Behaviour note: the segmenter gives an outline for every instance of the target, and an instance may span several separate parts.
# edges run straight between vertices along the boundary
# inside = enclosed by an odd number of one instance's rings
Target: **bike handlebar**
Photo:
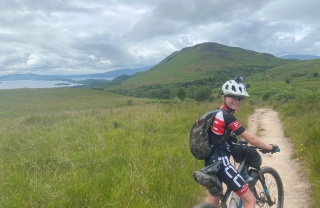
[[[269,153],[274,154],[272,153],[280,152],[280,148],[277,146],[270,145],[274,147],[273,148],[272,150],[267,150],[259,148],[258,148],[260,152],[262,152],[264,154]]]
[[[272,153],[280,152],[280,149],[277,145],[273,144],[269,144],[274,148],[271,150],[266,150],[258,147],[252,146],[253,147],[256,149],[257,149],[264,154],[269,153],[274,154]],[[242,145],[248,145],[248,142],[244,140],[240,140],[239,143]]]

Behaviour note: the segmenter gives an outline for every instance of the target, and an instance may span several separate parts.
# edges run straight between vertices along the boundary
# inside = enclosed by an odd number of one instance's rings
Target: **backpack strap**
[[[223,136],[218,142],[218,144],[220,144],[226,141],[229,136],[230,136],[231,130],[227,129],[226,131],[225,129],[225,132]]]
[[[217,144],[215,146],[219,145],[220,144],[221,144],[226,141],[229,136],[230,136],[231,130],[227,129],[226,128],[222,137],[219,141],[215,142]],[[219,110],[224,111],[230,113],[224,109],[220,108]],[[215,119],[214,117],[213,121],[214,123],[214,119]]]
[[[219,156],[218,151],[219,144],[221,144],[227,140],[228,136],[229,135],[231,131],[229,130],[225,130],[225,132],[223,136],[219,141],[215,142],[215,143],[214,147],[212,151],[214,151],[214,162],[222,162],[218,160]]]

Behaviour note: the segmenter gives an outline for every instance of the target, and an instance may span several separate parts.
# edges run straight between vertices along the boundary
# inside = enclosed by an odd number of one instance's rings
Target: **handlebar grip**
[[[276,147],[272,150],[270,150],[260,149],[260,153],[261,152],[264,154],[269,153],[274,154],[272,153],[280,152],[280,148],[278,147]]]

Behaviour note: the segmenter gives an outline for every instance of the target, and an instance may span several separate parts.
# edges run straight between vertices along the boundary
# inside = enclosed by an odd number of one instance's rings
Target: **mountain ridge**
[[[216,43],[207,42],[184,48],[179,51],[175,51],[152,68],[133,77],[122,83],[121,87],[127,88],[138,87],[143,85],[166,84],[192,81],[206,78],[215,75],[218,70],[222,73],[227,70],[232,71],[235,76],[237,72],[243,72],[247,67],[251,70],[261,70],[295,61],[291,60],[282,59],[270,54],[257,52],[237,47],[231,47]]]
[[[281,98],[290,99],[299,93],[289,92],[281,95],[283,89],[304,89],[307,91],[302,94],[318,91],[320,82],[319,78],[320,70],[319,65],[320,59],[314,60],[304,60],[282,59],[270,54],[257,52],[236,47],[230,47],[215,43],[204,43],[188,47],[172,53],[151,69],[122,80],[104,89],[123,95],[137,97],[144,97],[162,99],[171,99],[175,97],[178,89],[184,89],[190,98],[198,101],[207,99],[214,100],[213,95],[218,94],[223,83],[227,80],[233,79],[237,75],[244,77],[248,88],[254,86],[250,92],[251,96],[266,97],[275,94]],[[267,96],[262,93],[272,90],[276,92],[268,92]]]

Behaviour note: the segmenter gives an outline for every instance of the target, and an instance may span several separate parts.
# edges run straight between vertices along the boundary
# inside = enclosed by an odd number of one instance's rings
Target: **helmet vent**
[[[238,76],[233,80],[230,80],[225,83],[222,87],[222,91],[221,94],[227,96],[231,96],[248,97],[249,97],[249,93],[248,95],[247,91],[246,87],[242,81],[243,81],[243,78]]]

